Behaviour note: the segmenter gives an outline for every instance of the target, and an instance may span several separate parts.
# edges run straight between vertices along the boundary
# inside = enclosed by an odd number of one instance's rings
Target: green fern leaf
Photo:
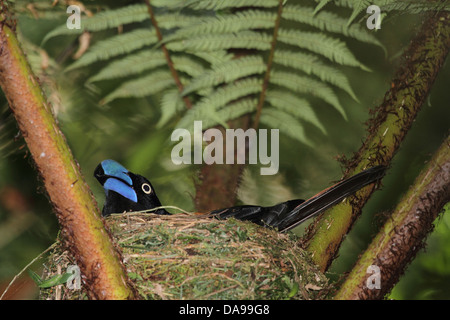
[[[219,88],[207,97],[202,99],[194,108],[198,109],[207,108],[218,110],[218,109],[222,108],[227,104],[232,101],[240,99],[249,95],[257,93],[261,90],[262,80],[257,78],[248,78],[238,81],[237,81]]]
[[[193,52],[205,50],[206,51],[214,51],[223,49],[240,48],[263,50],[270,50],[271,37],[270,35],[251,31],[242,31],[244,32],[216,35],[205,35],[184,40],[171,42],[167,44],[167,49],[174,51],[184,51]]]
[[[269,90],[266,98],[269,103],[274,107],[286,112],[299,119],[302,119],[309,122],[313,124],[317,127],[326,135],[326,130],[319,120],[311,107],[309,102],[305,99],[298,98],[298,97],[286,91],[276,90]]]
[[[272,108],[267,108],[262,114],[260,120],[261,122],[271,128],[280,128],[280,133],[284,134],[307,145],[312,147],[312,142],[305,136],[304,128],[300,122],[289,114],[281,110]]]
[[[161,128],[166,125],[168,121],[174,117],[179,111],[183,110],[184,106],[180,95],[178,89],[174,89],[170,90],[167,90],[164,94],[161,100],[161,109],[162,113],[160,118],[157,124],[157,128]]]
[[[146,6],[141,4],[132,5],[115,10],[109,10],[101,12],[91,17],[81,19],[81,29],[70,29],[64,24],[48,33],[43,39],[43,43],[54,37],[62,35],[74,35],[83,33],[85,31],[95,32],[117,27],[126,24],[136,22],[141,22],[149,18],[148,12]]]
[[[121,59],[112,62],[102,69],[95,75],[88,79],[88,82],[92,82],[104,80],[107,80],[134,75],[165,65],[167,62],[162,52],[153,50],[145,50],[134,54],[128,55]]]
[[[205,35],[230,33],[253,29],[266,29],[273,28],[275,21],[276,15],[269,12],[257,10],[246,10],[246,11],[233,14],[221,15],[214,17],[203,18],[200,23],[197,23],[191,26],[177,30],[173,35],[167,37],[165,41],[167,42],[180,39],[185,39],[196,36]]]
[[[142,4],[137,4],[133,5],[130,5],[119,9],[103,11],[93,16],[82,21],[82,27],[86,30],[93,32],[104,30],[111,28],[115,28],[125,24],[140,22],[149,19],[148,11],[146,5]]]
[[[217,112],[219,116],[223,119],[234,119],[238,118],[243,115],[248,114],[256,110],[257,100],[256,98],[244,98],[235,102],[229,103],[226,107],[221,109]]]
[[[313,14],[315,14],[320,11],[323,7],[331,1],[332,0],[320,0],[320,2],[315,8]]]
[[[188,0],[184,2],[184,6],[197,10],[203,9],[210,10],[219,10],[229,8],[256,7],[263,7],[267,8],[274,7],[278,6],[278,0]]]
[[[200,89],[217,85],[221,83],[229,83],[236,80],[250,75],[263,73],[265,71],[266,67],[261,56],[247,56],[240,59],[235,59],[219,65],[213,66],[212,70],[206,72],[198,77],[185,87],[182,95],[185,95]]]
[[[102,69],[94,76],[88,79],[88,82],[108,80],[139,74],[145,71],[149,71],[167,64],[167,61],[164,56],[163,52],[154,50],[145,50],[134,54],[128,55],[121,59],[111,63]],[[176,69],[193,77],[198,77],[203,73],[204,69],[202,65],[194,60],[187,56],[173,56],[172,60]]]
[[[176,13],[170,13],[160,14],[156,17],[158,24],[159,28],[164,29],[170,30],[176,28],[186,28],[199,23],[199,17],[195,15],[191,15],[178,12]]]
[[[157,44],[157,38],[154,30],[144,29],[138,29],[127,33],[118,35],[96,43],[78,60],[69,66],[66,70],[71,70],[91,64],[98,61],[106,60],[119,55],[129,53],[148,45]]]
[[[151,50],[149,51],[145,50],[134,54],[128,55],[121,59],[111,63],[102,69],[94,76],[88,79],[88,82],[92,82],[104,80],[108,80],[139,74],[145,71],[149,71],[158,67],[166,65],[167,61],[161,51]],[[187,56],[175,56],[171,58],[177,70],[184,72],[193,77],[196,77],[202,74],[204,69],[202,65]]]
[[[356,59],[345,43],[337,38],[333,38],[318,32],[303,32],[295,30],[291,30],[279,29],[278,41],[312,51],[325,57],[334,62],[344,65],[358,67],[369,72],[370,69],[366,67]]]
[[[171,1],[163,0],[151,0],[151,5],[154,7],[168,9],[179,10],[185,6],[186,2],[186,0],[169,0]]]
[[[203,129],[212,127],[219,124],[223,123],[223,119],[229,120],[238,118],[246,114],[253,113],[256,109],[257,99],[253,98],[245,98],[236,102],[232,102],[225,107],[215,112],[218,119],[221,119],[221,121],[218,121],[211,118],[201,119],[204,120],[202,124],[203,125]]]
[[[274,62],[290,68],[293,68],[304,72],[309,75],[314,75],[324,81],[334,85],[342,89],[346,92],[356,101],[358,100],[348,81],[347,76],[339,70],[331,66],[329,66],[321,62],[319,58],[315,55],[298,52],[284,51],[280,50],[275,52]]]
[[[101,12],[91,17],[83,18],[81,20],[81,29],[71,29],[67,28],[66,24],[59,26],[47,34],[41,43],[45,43],[50,39],[57,36],[68,35],[79,35],[86,31],[95,32],[119,27],[120,26],[133,23],[139,23],[150,19],[146,5],[136,4],[113,10],[109,10]],[[198,16],[187,15],[180,13],[170,13],[158,15],[158,26],[163,29],[184,28],[198,23]]]
[[[190,53],[212,65],[216,65],[225,63],[227,61],[233,60],[234,56],[226,51],[227,50],[219,50],[215,51],[204,51],[192,52]]]
[[[141,4],[101,12],[90,18],[82,19],[83,30],[98,31],[138,23],[142,29],[134,29],[135,25],[125,27],[123,34],[113,36],[103,33],[104,39],[93,44],[81,58],[69,66],[68,70],[89,65],[96,62],[106,61],[105,67],[90,78],[89,82],[124,78],[123,83],[106,95],[102,102],[107,103],[119,98],[155,96],[161,99],[161,116],[157,125],[159,129],[181,114],[178,126],[190,128],[194,120],[204,120],[203,128],[219,124],[226,126],[227,121],[255,111],[262,88],[262,74],[267,71],[266,59],[270,49],[275,45],[274,58],[269,81],[270,85],[266,92],[266,102],[261,115],[261,123],[274,128],[282,128],[282,133],[310,145],[304,131],[303,120],[311,123],[326,134],[326,130],[311,106],[310,96],[316,97],[332,105],[346,120],[346,114],[334,91],[336,86],[357,100],[345,74],[336,65],[350,66],[368,70],[354,55],[342,38],[348,38],[383,47],[376,37],[358,24],[348,26],[349,20],[331,11],[330,0],[316,0],[317,5],[309,7],[300,1],[283,3],[281,27],[274,43],[273,32],[280,0],[152,0],[151,5],[158,8],[154,11],[163,39],[160,44],[152,27],[142,28],[151,21],[146,6]],[[184,88],[181,95],[169,70],[162,44],[166,47]],[[349,12],[356,12],[363,1],[338,0],[333,3]],[[49,33],[46,39],[63,34],[76,34],[63,27]],[[186,109],[181,98],[188,95],[193,107]],[[124,77],[139,77],[130,80]]]
[[[322,11],[318,14],[314,14],[314,9],[297,5],[288,5],[283,9],[283,13],[282,17],[285,19],[307,24],[315,27],[321,30],[344,35],[366,43],[368,43],[376,45],[386,50],[379,40],[365,28],[360,25],[356,24],[349,27],[347,24],[348,20],[328,11]]]
[[[380,6],[380,9],[382,12],[401,11],[403,15],[404,13],[415,14],[419,14],[428,11],[444,11],[442,10],[450,11],[450,4],[447,2],[418,1],[412,1],[410,0],[406,1],[400,0],[394,1],[387,1],[391,3],[386,3]]]
[[[179,124],[182,127],[187,128],[193,121],[211,117],[213,114],[217,116],[217,110],[225,107],[229,103],[236,100],[244,98],[249,95],[260,92],[262,83],[262,79],[252,78],[246,79],[234,82],[219,88],[207,96],[203,98],[197,103],[196,103],[192,109],[187,112]],[[221,119],[225,119],[229,120],[229,118],[219,118]]]
[[[283,175],[278,174],[274,176],[260,175],[259,168],[251,167],[246,167],[243,172],[242,177],[242,181],[237,192],[238,198],[245,204],[266,206],[270,206],[287,200],[288,199],[292,199],[296,196],[286,186]]]
[[[133,80],[125,82],[112,92],[103,99],[102,104],[108,103],[118,98],[135,97],[143,97],[161,92],[166,89],[175,84],[173,79],[168,71],[157,71],[146,76]]]
[[[355,3],[355,1],[353,0],[333,0],[333,3],[337,6],[339,6],[347,8],[353,8]],[[315,2],[320,2],[323,0],[315,0]]]
[[[188,56],[175,56],[175,54],[172,58],[175,68],[177,71],[181,71],[194,78],[197,78],[204,74],[205,71],[203,65]]]
[[[371,5],[370,0],[358,0],[354,3],[353,7],[353,11],[349,19],[348,20],[347,25],[350,26],[351,24],[361,12],[365,10]]]
[[[306,93],[322,99],[330,104],[336,108],[347,121],[347,116],[345,111],[341,105],[337,97],[331,88],[322,82],[313,79],[309,77],[303,77],[292,73],[273,70],[271,74],[270,82],[277,85],[287,88],[295,92]]]

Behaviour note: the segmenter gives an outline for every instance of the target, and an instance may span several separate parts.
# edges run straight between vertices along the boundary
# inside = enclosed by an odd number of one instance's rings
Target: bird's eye
[[[143,192],[147,194],[150,194],[152,191],[152,189],[150,185],[146,183],[143,183],[141,187]]]

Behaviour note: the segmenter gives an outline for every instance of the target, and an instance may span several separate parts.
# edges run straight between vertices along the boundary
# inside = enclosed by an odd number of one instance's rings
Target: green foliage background
[[[192,126],[192,119],[199,117],[213,124],[253,110],[245,108],[259,96],[252,89],[252,80],[259,86],[264,73],[268,47],[264,41],[256,43],[251,55],[243,65],[216,66],[212,73],[199,55],[206,52],[207,39],[216,39],[219,46],[229,40],[221,39],[223,30],[208,29],[207,23],[215,20],[211,15],[203,16],[210,38],[194,36],[204,30],[185,27],[195,23],[188,19],[170,19],[170,10],[159,1],[152,1],[157,7],[157,14],[167,14],[166,24],[177,23],[182,25],[181,31],[169,33],[168,48],[174,52],[173,58],[187,84],[185,90],[194,103],[194,109],[187,112],[171,81],[167,68],[154,39],[144,35],[149,29],[148,13],[140,11],[107,20],[122,26],[120,35],[116,27],[104,29],[101,23],[91,25],[92,37],[89,50],[78,61],[71,58],[78,48],[78,35],[63,27],[68,16],[64,2],[52,7],[48,1],[36,1],[27,9],[28,1],[15,1],[17,26],[24,48],[52,103],[66,137],[101,208],[104,192],[91,175],[100,160],[111,158],[151,180],[163,204],[194,210],[192,198],[195,194],[194,182],[199,166],[176,167],[170,160],[171,149],[170,136],[174,128]],[[278,78],[278,91],[268,95],[269,106],[263,108],[262,127],[280,128],[280,172],[275,176],[259,176],[259,168],[251,165],[244,174],[238,196],[241,203],[268,205],[294,198],[308,198],[342,176],[336,156],[349,156],[358,149],[365,135],[364,122],[369,118],[369,111],[382,101],[402,51],[420,24],[423,9],[405,6],[404,1],[378,1],[402,12],[392,11],[384,18],[381,31],[369,32],[365,29],[367,1],[336,1],[291,1],[285,5],[309,7],[313,11],[318,2],[326,21],[335,21],[345,25],[351,19],[354,33],[330,30],[328,25],[317,25],[317,19],[298,23],[298,11],[284,25],[286,39],[302,25],[304,34],[316,32],[313,38],[320,44],[331,43],[330,48],[315,55],[313,51],[324,46],[308,46],[306,37],[298,48],[283,42],[277,49],[284,51],[275,59],[276,67],[283,76]],[[58,230],[57,223],[16,128],[4,97],[0,95],[0,291],[30,261],[53,242]],[[328,276],[336,280],[350,268],[382,222],[448,132],[450,68],[447,62],[440,74],[427,102],[383,181],[384,188],[375,194],[365,208],[363,215],[347,238]],[[436,229],[428,240],[428,247],[414,261],[390,297],[398,299],[450,299],[450,252],[448,248],[450,229],[449,213],[436,222]],[[253,26],[258,30],[272,27],[273,13],[254,14],[227,23],[226,9],[218,12],[223,21],[222,28],[237,28],[233,32]],[[84,5],[95,14],[100,7],[107,14],[124,7],[136,10],[136,1],[85,1]],[[234,93],[239,88],[243,90],[239,95],[241,105],[232,104],[218,105],[215,113],[208,109],[223,89]],[[142,56],[140,60],[133,60],[130,45],[133,32]],[[316,94],[304,93],[300,76],[322,91]],[[186,11],[195,14],[195,5],[213,6],[224,2],[202,1],[188,1],[194,6]],[[192,49],[198,56],[190,55],[177,39],[191,40]],[[310,63],[290,65],[300,53],[310,59]],[[109,40],[118,55],[102,55]],[[33,298],[36,291],[23,289],[18,297]],[[293,102],[289,107],[276,101],[280,96]],[[126,36],[124,48],[116,41],[119,36]],[[13,191],[18,196],[11,206],[7,200],[13,197]],[[336,57],[337,47],[342,48],[343,58]],[[164,2],[176,6],[182,0],[172,0]],[[235,80],[240,80],[241,87],[232,87]],[[299,80],[297,89],[289,86]],[[147,48],[156,53],[151,57]],[[40,269],[37,262],[32,268]],[[149,65],[144,71],[143,62]],[[293,78],[286,77],[289,71]]]

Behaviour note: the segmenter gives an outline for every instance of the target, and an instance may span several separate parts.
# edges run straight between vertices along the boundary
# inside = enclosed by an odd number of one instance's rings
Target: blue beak
[[[131,178],[128,174],[129,171],[119,163],[113,160],[104,160],[96,169],[94,175],[104,187],[106,194],[109,191],[113,191],[134,202],[137,203],[137,195],[133,187],[133,182]]]
[[[116,178],[121,180],[128,184],[130,186],[134,185],[133,184],[132,179],[128,176],[128,172],[129,172],[127,169],[117,162],[113,160],[105,160],[101,162],[101,163],[104,173],[104,175]]]

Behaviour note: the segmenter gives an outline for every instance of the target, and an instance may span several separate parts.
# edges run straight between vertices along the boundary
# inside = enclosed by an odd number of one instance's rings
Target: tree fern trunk
[[[404,272],[407,265],[424,245],[425,238],[433,228],[433,223],[445,204],[450,201],[450,137],[447,137],[426,167],[416,179],[414,183],[399,203],[391,216],[358,261],[335,296],[335,299],[381,299],[390,291]],[[371,265],[379,268],[379,289],[367,285],[368,277],[372,276],[372,272],[366,272]]]
[[[447,11],[439,14],[433,14],[425,20],[420,31],[412,40],[409,47],[403,55],[403,63],[392,81],[391,88],[386,94],[383,103],[377,108],[375,116],[370,120],[368,129],[369,135],[360,149],[350,161],[344,161],[347,168],[346,177],[360,171],[364,168],[379,164],[389,164],[415,119],[431,89],[437,75],[444,63],[450,49],[450,15]],[[335,206],[326,212],[308,229],[306,248],[313,253],[314,259],[323,271],[327,270],[336,255],[343,239],[349,231],[364,205],[374,190],[374,186],[367,186],[349,200]]]
[[[214,164],[210,165],[204,164],[200,170],[198,182],[196,184],[196,190],[195,201],[196,209],[200,212],[208,212],[217,209],[229,207],[235,205],[240,178],[245,165],[236,163],[236,160],[234,164]],[[249,127],[250,121],[250,117],[248,114],[230,122],[230,128],[240,128],[246,131]],[[222,133],[225,137],[225,129],[222,127],[217,127]],[[223,152],[224,156],[226,151],[224,148]],[[236,149],[235,151],[235,161],[236,159]]]
[[[20,47],[13,29],[15,24],[9,15],[7,1],[0,1],[0,83],[38,170],[43,180],[47,191],[62,229],[62,234],[66,243],[80,268],[91,298],[104,299],[124,299],[133,297],[133,292],[128,285],[127,275],[119,259],[119,254],[115,248],[99,214],[96,203],[62,134],[38,83]]]

